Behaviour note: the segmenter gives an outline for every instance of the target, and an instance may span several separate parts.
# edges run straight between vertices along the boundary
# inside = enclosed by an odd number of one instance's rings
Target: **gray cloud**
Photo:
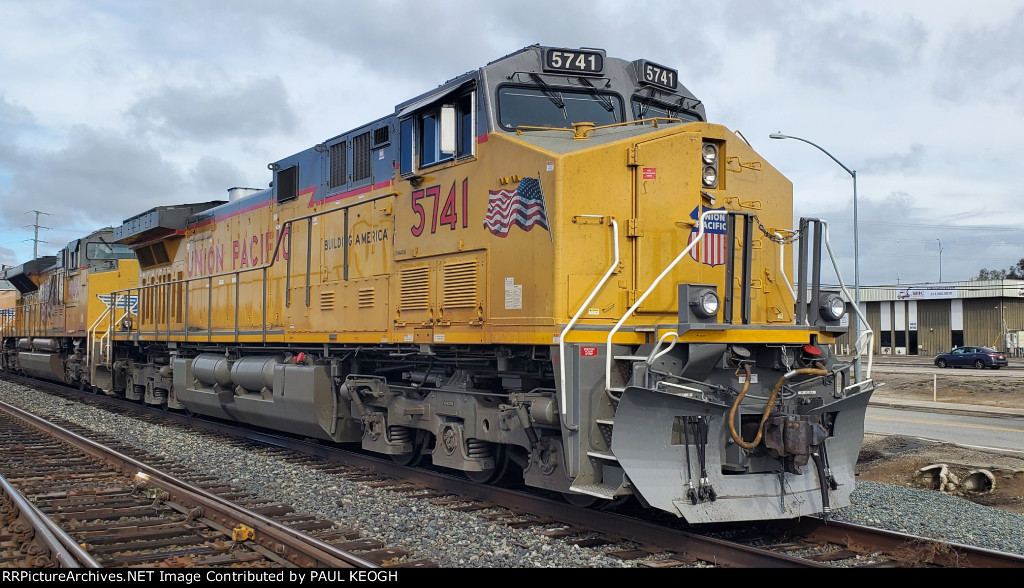
[[[211,141],[242,136],[254,139],[278,133],[286,133],[293,130],[296,124],[296,117],[288,103],[288,94],[281,79],[275,77],[252,80],[243,84],[210,83],[185,87],[164,87],[148,97],[141,99],[129,109],[128,114],[142,130],[162,135],[167,138],[200,141]]]
[[[939,60],[943,67],[939,68],[937,78],[933,85],[933,92],[939,99],[958,104],[970,102],[999,103],[1009,103],[1024,113],[1024,38],[1020,35],[1024,25],[1024,9],[1020,9],[1010,18],[997,25],[970,27],[953,32],[943,42]]]
[[[865,159],[861,165],[859,172],[878,174],[897,172],[913,172],[921,169],[926,152],[924,145],[915,143],[909,146],[908,151],[904,154],[893,153],[882,156]]]
[[[156,149],[131,137],[110,131],[77,125],[70,132],[67,146],[52,153],[38,152],[19,156],[10,188],[4,199],[3,210],[8,216],[16,218],[30,208],[49,213],[46,224],[57,231],[62,227],[73,227],[82,232],[120,221],[160,202],[180,198],[186,190],[182,178],[172,165],[165,161]]]
[[[195,186],[198,201],[228,199],[227,190],[232,187],[265,188],[266,184],[260,185],[246,186],[238,185],[243,179],[252,175],[245,172],[231,162],[213,156],[203,156],[189,175],[191,183]],[[270,175],[266,172],[268,183]]]
[[[821,14],[829,5],[810,7],[810,19],[790,20],[786,31],[777,36],[776,66],[781,73],[815,85],[845,88],[851,85],[851,74],[862,73],[895,76],[917,63],[928,36],[925,26],[918,19],[908,16],[886,17],[879,14],[871,15],[864,12],[853,13]]]
[[[19,105],[9,102],[4,94],[0,93],[0,128],[4,129],[5,133],[13,128],[28,126],[34,122],[34,118],[31,112],[27,109]]]

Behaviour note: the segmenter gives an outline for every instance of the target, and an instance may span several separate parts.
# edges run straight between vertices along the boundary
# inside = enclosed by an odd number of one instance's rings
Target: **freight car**
[[[846,329],[849,294],[822,286],[822,255],[828,234],[825,220],[793,218],[792,184],[738,133],[708,121],[703,103],[680,83],[678,71],[651,61],[614,59],[601,50],[528,46],[396,106],[395,112],[271,163],[269,189],[231,188],[227,202],[152,208],[114,228],[113,239],[138,255],[138,284],[112,292],[101,345],[94,346],[87,385],[166,407],[360,447],[410,465],[425,459],[484,483],[520,483],[561,493],[575,504],[608,504],[630,499],[696,523],[781,519],[825,513],[849,502],[868,400],[874,388],[872,380],[855,381],[853,362],[836,356],[829,344]],[[21,338],[5,337],[5,369],[24,365]]]

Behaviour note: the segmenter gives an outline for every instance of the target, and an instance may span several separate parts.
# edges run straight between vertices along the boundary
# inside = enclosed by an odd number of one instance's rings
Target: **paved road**
[[[872,369],[872,374],[898,373],[920,375],[937,375],[940,379],[945,376],[968,377],[991,379],[1024,379],[1024,368],[1012,367],[1002,368],[997,370],[991,369],[959,368],[939,368],[933,365],[873,364]]]
[[[1024,455],[1024,417],[1018,415],[974,413],[962,411],[945,404],[945,409],[940,408],[924,410],[915,406],[869,406],[865,422],[865,429],[867,433],[915,437],[965,446],[983,448]]]
[[[869,433],[898,435],[921,438],[967,446],[1024,454],[1024,411],[997,407],[925,401],[913,401],[888,398],[884,400],[878,398],[872,400],[867,412],[865,431]],[[871,375],[881,382],[885,380],[884,373],[924,375],[936,375],[939,379],[950,376],[995,379],[1024,379],[1024,366],[1019,359],[1013,359],[1010,366],[999,370],[963,368],[936,368],[927,357],[876,358]]]

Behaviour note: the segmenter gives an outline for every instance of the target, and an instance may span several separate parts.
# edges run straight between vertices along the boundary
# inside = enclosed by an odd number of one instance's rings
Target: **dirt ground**
[[[945,474],[945,491],[981,504],[1024,514],[1024,454],[990,452],[948,444],[923,442],[916,439],[868,434],[865,438],[857,468],[857,479],[939,491],[940,473]],[[981,378],[956,374],[957,370],[950,370],[934,381],[932,375],[903,373],[876,365],[872,374],[874,379],[885,384],[873,394],[874,399],[905,399],[964,403],[1024,409],[1024,371],[1019,377]],[[922,474],[921,467],[946,465],[944,472],[940,466]]]

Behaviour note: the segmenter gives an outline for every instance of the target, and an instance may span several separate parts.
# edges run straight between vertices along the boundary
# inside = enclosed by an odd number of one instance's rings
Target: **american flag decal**
[[[727,254],[726,215],[724,207],[717,209],[711,209],[711,213],[704,219],[704,232],[702,240],[690,250],[690,257],[703,264],[713,266],[725,264]],[[688,245],[693,241],[698,232],[697,222],[701,214],[708,210],[698,206],[691,213],[691,218],[694,222],[688,241]]]
[[[484,227],[494,234],[503,238],[507,236],[512,226],[517,225],[526,231],[530,231],[534,226],[539,226],[550,232],[543,195],[539,180],[535,178],[523,178],[514,190],[503,189],[498,191],[489,191],[489,199],[487,212],[484,221]]]

